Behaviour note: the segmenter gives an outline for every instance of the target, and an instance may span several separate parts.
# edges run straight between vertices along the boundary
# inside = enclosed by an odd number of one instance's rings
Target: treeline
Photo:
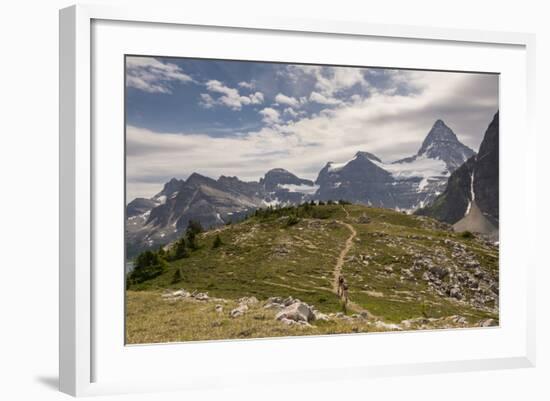
[[[189,257],[191,252],[199,249],[198,234],[204,231],[199,221],[190,220],[184,236],[179,239],[167,250],[162,245],[156,250],[148,250],[141,253],[134,259],[134,268],[127,276],[127,288],[133,284],[138,284],[156,277],[166,271],[167,263],[173,261]],[[218,248],[222,243],[221,239],[218,234],[214,241],[213,247]]]
[[[252,216],[264,220],[283,217],[288,217],[287,222],[287,226],[297,224],[301,218],[327,219],[331,217],[335,209],[331,208],[321,208],[316,206],[344,205],[351,204],[350,202],[343,200],[335,201],[329,200],[325,202],[321,201],[312,201],[303,203],[298,205],[270,207],[257,209]]]

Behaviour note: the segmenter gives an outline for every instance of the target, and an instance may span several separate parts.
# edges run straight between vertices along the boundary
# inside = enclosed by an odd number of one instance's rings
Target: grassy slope
[[[265,309],[261,304],[250,307],[249,311],[243,316],[236,318],[229,317],[228,312],[237,306],[239,302],[232,300],[206,302],[187,300],[170,301],[162,300],[159,293],[150,291],[128,291],[127,312],[127,344],[188,341],[256,338],[306,335],[314,335],[352,333],[380,331],[372,322],[364,319],[357,319],[320,321],[309,327],[296,325],[292,326],[285,325],[274,319],[277,311]],[[220,303],[223,307],[223,313],[216,312],[215,307]]]
[[[486,317],[498,318],[489,312],[475,309],[464,303],[440,296],[430,291],[423,280],[401,280],[400,270],[410,266],[412,253],[430,253],[436,250],[451,255],[442,239],[449,238],[462,243],[477,256],[483,268],[498,275],[498,256],[494,249],[490,249],[475,239],[464,239],[459,235],[442,229],[436,221],[387,210],[355,205],[346,205],[349,217],[339,205],[317,206],[330,218],[324,219],[302,219],[295,225],[287,227],[285,218],[274,217],[269,219],[252,218],[244,222],[201,234],[199,240],[201,247],[188,258],[170,263],[165,273],[150,281],[134,286],[127,292],[128,342],[154,342],[205,339],[254,337],[341,332],[366,331],[368,326],[348,327],[349,322],[316,323],[317,328],[284,327],[269,315],[274,312],[258,311],[259,316],[252,312],[238,319],[216,316],[213,303],[202,304],[190,302],[171,305],[160,299],[160,292],[166,288],[205,291],[211,296],[226,299],[230,306],[240,297],[253,295],[262,301],[271,296],[292,296],[313,305],[323,313],[337,312],[342,309],[338,299],[331,291],[334,264],[351,231],[334,220],[349,222],[357,230],[357,236],[342,269],[350,285],[350,297],[358,305],[387,322],[395,322],[425,316],[437,318],[442,316],[461,315],[473,322]],[[372,221],[367,224],[358,224],[356,218],[366,212]],[[216,249],[211,249],[215,234],[219,234],[224,244]],[[178,268],[183,279],[175,284],[172,280]],[[361,255],[367,255],[371,258],[367,266],[359,260]],[[394,272],[388,273],[383,269],[390,265]]]

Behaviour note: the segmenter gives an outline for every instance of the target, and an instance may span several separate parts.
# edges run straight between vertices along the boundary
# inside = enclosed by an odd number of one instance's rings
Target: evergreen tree
[[[174,273],[173,277],[172,278],[172,284],[175,284],[183,280],[183,276],[180,268],[178,268]]]
[[[173,259],[176,260],[183,258],[188,257],[188,254],[186,246],[186,242],[184,237],[182,237],[175,243],[173,253]]]
[[[149,251],[145,251],[138,255],[134,264],[134,268],[128,277],[130,283],[141,283],[156,277],[161,274],[162,274],[166,266],[166,262],[164,260],[157,252]]]
[[[195,235],[200,233],[204,231],[202,226],[199,221],[191,220],[188,223],[187,230],[188,232],[191,231],[195,233]]]
[[[203,229],[201,225],[198,221],[190,220],[187,227],[186,232],[186,236],[187,242],[189,249],[194,250],[198,249],[197,234],[202,233]]]

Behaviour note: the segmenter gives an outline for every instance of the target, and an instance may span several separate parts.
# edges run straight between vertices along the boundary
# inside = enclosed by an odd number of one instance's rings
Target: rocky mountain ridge
[[[131,257],[137,252],[169,242],[180,236],[190,220],[197,220],[206,228],[218,226],[240,220],[255,209],[272,206],[297,204],[307,201],[345,200],[349,202],[412,212],[429,204],[445,190],[449,176],[463,163],[476,153],[460,142],[452,130],[441,120],[436,120],[415,155],[392,162],[384,162],[372,153],[360,151],[349,161],[342,163],[329,162],[321,169],[315,182],[299,177],[283,168],[270,169],[259,181],[245,182],[236,177],[221,176],[216,180],[193,172],[186,180],[173,178],[165,184],[162,190],[150,199],[138,198],[129,203],[126,210],[127,218],[126,236],[127,240],[127,256]]]

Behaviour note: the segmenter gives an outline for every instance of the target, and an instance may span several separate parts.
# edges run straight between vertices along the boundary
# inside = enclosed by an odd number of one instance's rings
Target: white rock
[[[329,316],[316,310],[314,312],[315,320],[326,321],[330,320]]]
[[[237,308],[233,309],[230,313],[230,316],[234,318],[237,317],[244,315],[248,309],[249,309],[247,305],[241,304],[243,305],[239,305]]]
[[[399,325],[390,323],[386,323],[381,321],[377,321],[375,325],[378,328],[388,330],[401,330],[401,328]]]
[[[188,297],[191,295],[189,292],[183,289],[181,289],[176,291],[170,292],[166,292],[161,295],[162,298],[167,299],[183,298]]]
[[[245,297],[241,298],[238,300],[240,304],[249,305],[254,305],[259,303],[258,299],[256,297],[252,296],[253,297]]]
[[[195,299],[201,301],[206,301],[210,298],[209,297],[206,293],[198,293],[194,295],[194,297]]]
[[[223,306],[218,304],[218,305],[215,306],[215,308],[216,312],[221,313],[223,313]]]
[[[496,320],[491,318],[489,318],[481,321],[480,321],[479,325],[482,327],[491,327],[498,326],[498,324]]]
[[[283,307],[283,305],[282,304],[274,303],[267,303],[264,305],[264,309],[282,309]]]
[[[304,303],[300,302],[296,302],[288,306],[281,311],[276,315],[276,320],[289,319],[297,322],[300,321],[308,322],[314,320],[315,320],[315,316],[310,306]]]

